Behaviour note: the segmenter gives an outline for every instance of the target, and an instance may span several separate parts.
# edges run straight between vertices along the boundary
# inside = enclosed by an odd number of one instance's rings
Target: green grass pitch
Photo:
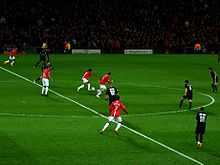
[[[220,93],[212,94],[210,88],[210,78],[208,72],[208,67],[214,67],[220,74],[220,68],[215,57],[211,55],[152,55],[148,56],[138,55],[51,55],[51,60],[54,67],[53,78],[50,82],[50,89],[93,109],[102,114],[107,115],[107,102],[103,99],[97,99],[94,92],[89,92],[83,89],[78,94],[75,89],[80,84],[83,71],[89,68],[93,68],[92,86],[98,87],[98,80],[103,73],[111,71],[115,86],[120,90],[121,99],[128,108],[129,114],[122,116],[125,125],[154,139],[204,164],[215,165],[220,165],[220,131],[219,127],[220,117]],[[40,96],[41,88],[33,84],[0,69],[0,165],[7,165],[129,165],[190,165],[199,164],[131,132],[124,128],[119,129],[120,136],[115,135],[113,131],[113,125],[101,136],[99,132],[106,120],[71,102],[50,92],[48,97]],[[196,149],[194,136],[195,124],[195,111],[191,112],[171,113],[178,110],[179,98],[184,94],[184,79],[189,79],[194,89],[193,108],[213,102],[211,98],[200,93],[201,92],[209,95],[215,99],[215,103],[205,108],[208,113],[207,127],[204,139],[204,145],[202,149]],[[38,59],[38,55],[25,55],[17,57],[17,64],[13,67],[1,64],[0,66],[32,80],[39,76],[40,68],[33,69],[33,65]],[[184,107],[186,110],[189,104],[185,102]]]

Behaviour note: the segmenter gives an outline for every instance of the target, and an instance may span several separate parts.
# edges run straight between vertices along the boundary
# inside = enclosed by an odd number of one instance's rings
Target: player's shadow
[[[123,136],[123,134],[120,134],[118,137],[118,139],[124,142],[126,142],[134,146],[139,149],[146,151],[147,148],[147,151],[153,152],[152,148],[145,143],[144,144],[137,140],[135,139],[137,138],[132,137],[125,135],[127,136]],[[123,124],[128,127],[137,131],[141,133],[145,131],[144,130],[137,126],[135,126],[131,123],[126,121],[123,121]],[[134,135],[141,139],[143,137],[139,137],[139,135]]]
[[[41,96],[44,97],[49,100],[53,102],[57,102],[62,103],[68,102],[66,100],[62,99],[61,98],[56,96],[55,94],[49,93],[49,95],[47,96]]]
[[[126,126],[135,130],[138,130],[139,132],[143,132],[146,131],[136,125],[134,125],[131,123],[127,121],[123,121],[123,124]]]
[[[220,152],[216,152],[216,150],[211,150],[213,149],[207,148],[205,145],[204,150],[202,149],[201,151],[208,153],[208,154],[218,158],[220,158]]]
[[[145,151],[152,153],[152,152],[156,152],[157,151],[153,151],[152,147],[149,146],[151,145],[147,145],[150,143],[140,143],[144,141],[140,140],[142,141],[139,141],[136,139],[141,137],[134,138],[136,137],[131,137],[129,136],[131,135],[127,136],[128,135],[124,136],[120,134],[117,139],[124,143],[126,143],[133,146],[134,147],[138,149],[144,151],[142,152],[147,152]]]

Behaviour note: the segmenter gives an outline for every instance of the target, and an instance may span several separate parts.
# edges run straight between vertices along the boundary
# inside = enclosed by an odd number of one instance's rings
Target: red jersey
[[[91,71],[88,71],[84,72],[82,79],[83,78],[84,78],[88,80],[91,76],[92,75]]]
[[[100,84],[105,85],[109,80],[110,82],[110,75],[106,74],[103,76],[102,77],[99,82]]]
[[[42,73],[42,78],[49,79],[50,79],[50,69],[49,68],[45,68]]]
[[[17,54],[17,48],[13,48],[9,53],[10,56],[16,56]]]
[[[126,108],[124,104],[119,100],[115,100],[115,101],[111,103],[110,108],[110,110],[111,116],[115,117],[119,117],[121,113],[122,110]]]

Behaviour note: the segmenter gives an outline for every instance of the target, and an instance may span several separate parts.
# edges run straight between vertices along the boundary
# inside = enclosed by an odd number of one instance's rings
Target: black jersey
[[[47,62],[49,61],[49,56],[47,51],[46,50],[42,50],[40,53],[40,59],[44,61],[48,61]]]
[[[207,113],[202,111],[198,111],[200,112],[197,112],[196,119],[197,120],[196,133],[199,133],[204,134],[205,133],[206,123],[207,117]]]
[[[207,113],[202,111],[198,111],[200,112],[197,112],[196,118],[198,126],[199,125],[205,125],[206,123],[207,117]]]
[[[186,95],[188,96],[192,96],[193,94],[193,90],[192,85],[188,84],[185,84],[185,89],[187,89]]]
[[[115,97],[118,93],[118,89],[114,87],[109,87],[106,92],[106,96],[107,94],[109,99],[109,104],[111,104],[113,102]]]
[[[218,76],[216,72],[214,71],[210,71],[210,75],[213,83],[217,83],[218,81]]]

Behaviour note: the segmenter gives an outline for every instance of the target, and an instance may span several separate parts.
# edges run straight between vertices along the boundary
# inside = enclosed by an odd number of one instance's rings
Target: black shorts
[[[192,100],[193,96],[192,98],[192,95],[187,95],[182,97],[185,99]]]
[[[114,100],[114,98],[110,97],[109,100],[109,105],[111,105],[111,104]]]
[[[109,106],[115,99],[115,97],[116,95],[112,96],[109,96]]]
[[[40,61],[42,61],[46,62],[47,58],[44,56],[40,56]]]
[[[207,128],[203,125],[197,125],[196,130],[196,132],[195,130],[196,134],[204,134],[205,132],[205,128]]]

